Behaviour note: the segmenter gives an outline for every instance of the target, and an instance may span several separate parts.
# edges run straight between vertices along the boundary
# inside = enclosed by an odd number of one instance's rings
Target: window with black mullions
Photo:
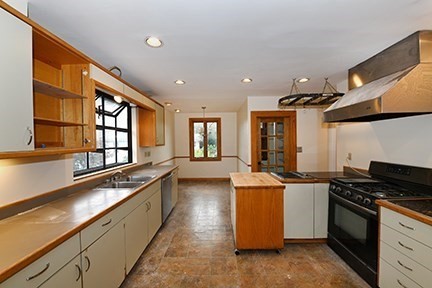
[[[117,103],[113,97],[101,91],[96,90],[95,102],[96,114],[96,152],[80,153],[74,154],[74,176],[77,176],[114,167],[132,162],[131,127],[131,108],[128,102]]]

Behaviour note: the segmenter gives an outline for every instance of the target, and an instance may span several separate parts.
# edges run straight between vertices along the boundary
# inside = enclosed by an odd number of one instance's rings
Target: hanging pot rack
[[[325,82],[322,93],[301,93],[296,83],[296,78],[294,78],[293,83],[291,87],[290,94],[279,99],[278,104],[279,108],[296,107],[300,106],[303,107],[311,106],[316,107],[322,107],[331,105],[342,97],[344,93],[339,92],[328,82],[328,78],[325,78]]]

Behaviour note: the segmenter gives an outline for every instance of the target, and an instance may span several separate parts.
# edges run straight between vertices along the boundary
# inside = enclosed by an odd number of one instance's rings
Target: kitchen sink
[[[130,182],[136,181],[143,182],[147,182],[151,180],[157,176],[155,175],[131,175],[127,177],[127,181],[132,181]]]
[[[97,188],[100,189],[107,189],[116,188],[135,188],[145,183],[144,181],[113,181],[115,182],[110,182],[104,183],[98,186]]]

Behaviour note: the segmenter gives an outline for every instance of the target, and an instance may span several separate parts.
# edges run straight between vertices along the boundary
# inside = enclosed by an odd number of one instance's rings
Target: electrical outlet
[[[352,154],[353,153],[349,152],[347,154],[347,160],[351,161],[352,159]]]

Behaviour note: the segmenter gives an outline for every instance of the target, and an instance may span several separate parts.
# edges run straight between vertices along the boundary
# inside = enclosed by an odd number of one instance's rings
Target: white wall
[[[247,165],[250,164],[250,154],[251,148],[250,137],[250,132],[251,130],[249,122],[250,114],[248,111],[248,100],[246,100],[241,107],[237,113],[237,140],[238,144],[237,149],[238,153],[237,168],[238,172],[250,172],[251,168]]]
[[[22,200],[46,193],[78,182],[73,180],[73,160],[72,155],[65,155],[61,156],[39,157],[23,159],[10,159],[0,160],[0,207]],[[166,112],[165,146],[138,149],[138,164],[150,162],[157,163],[170,159],[174,157],[174,117],[172,112]],[[151,156],[147,158],[143,157],[145,151],[151,151]],[[173,161],[164,163],[164,165],[173,164]]]
[[[236,158],[237,154],[237,117],[236,113],[206,113],[205,117],[217,117],[221,119],[222,161],[205,161],[207,162],[193,161],[189,161],[189,118],[199,118],[203,116],[202,113],[175,113],[175,148],[176,162],[179,166],[179,178],[225,178],[229,177],[229,173],[237,171],[237,162]]]
[[[328,145],[329,147],[328,125],[322,122],[323,109],[296,109],[297,113],[297,146],[302,146],[303,152],[297,154],[297,171],[329,171],[329,162]],[[250,111],[273,111],[278,110],[278,104],[279,96],[250,96],[248,99],[247,107],[248,105],[248,123],[250,123]],[[250,142],[250,132],[246,135],[241,135],[242,139],[238,141],[249,141],[248,151],[249,155],[248,164],[250,164],[251,155]],[[244,117],[242,117],[242,122],[244,121]]]
[[[337,129],[337,165],[340,169],[344,164],[346,165],[345,159],[348,152],[352,153],[352,166],[357,168],[368,169],[370,160],[373,160],[396,163],[432,168],[432,115],[417,116],[372,122],[340,125]]]

